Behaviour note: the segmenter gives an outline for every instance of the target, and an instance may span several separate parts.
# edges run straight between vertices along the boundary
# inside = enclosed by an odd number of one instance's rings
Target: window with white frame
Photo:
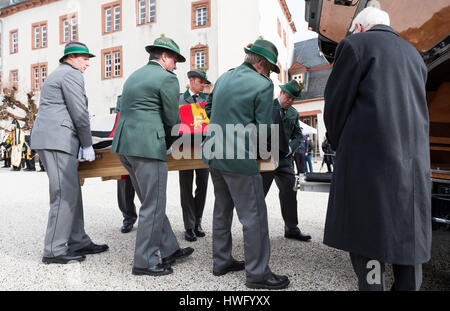
[[[118,6],[114,6],[114,31],[118,31],[120,28],[121,16],[120,12],[121,10],[120,5],[116,5]]]
[[[206,25],[207,21],[207,9],[206,7],[196,8],[196,26],[202,26]]]
[[[191,2],[191,29],[203,28],[210,27],[211,25],[211,0],[198,0],[200,1],[195,1]]]
[[[118,31],[122,30],[121,29],[121,0],[120,0],[118,1],[117,1],[105,4],[102,7],[103,29],[102,31],[104,35],[105,34],[106,34]]]
[[[73,13],[71,14],[65,15],[60,17],[60,44],[68,43],[70,41],[78,41],[78,22],[77,13]]]
[[[140,0],[139,3],[139,24],[145,24],[146,20],[146,0]]]
[[[206,71],[209,66],[209,50],[208,45],[206,45],[199,43],[199,44],[193,47],[191,47],[190,52],[190,66],[191,70],[196,68],[200,68]]]
[[[10,82],[14,84],[17,84],[19,81],[18,70],[11,70],[10,73]]]
[[[205,53],[204,51],[200,51],[195,53],[195,64],[196,68],[205,68],[206,63],[205,60]]]
[[[137,24],[139,25],[143,25],[156,22],[156,0],[137,0],[136,4],[137,8]]]
[[[16,30],[17,31],[12,31],[10,34],[11,45],[10,46],[10,53],[13,54],[18,53],[18,31]]]
[[[121,75],[121,53],[120,51],[116,51],[115,53],[114,51],[114,77],[117,77]]]
[[[36,23],[32,24],[33,44],[32,48],[35,49],[43,48],[47,47],[47,22],[38,22],[40,23]]]
[[[148,22],[150,23],[154,23],[156,20],[156,5],[155,1],[157,0],[149,0],[149,18]]]
[[[122,61],[123,63],[122,54],[122,46],[102,50],[103,63],[102,64],[102,80],[115,78],[122,77]]]
[[[111,55],[109,52],[107,55],[106,53],[104,57],[105,67],[105,73],[104,78],[107,79],[111,78]]]
[[[35,64],[31,65],[32,76],[31,87],[33,91],[39,91],[42,87],[42,86],[46,79],[47,75],[47,63],[38,63],[40,64]]]
[[[105,31],[106,33],[111,32],[111,28],[112,14],[112,10],[111,8],[107,8],[105,11]]]
[[[74,17],[72,18],[71,19],[71,41],[75,41],[77,37],[77,19],[78,18]]]
[[[41,42],[41,47],[47,47],[47,25],[42,25],[41,28],[42,39]]]

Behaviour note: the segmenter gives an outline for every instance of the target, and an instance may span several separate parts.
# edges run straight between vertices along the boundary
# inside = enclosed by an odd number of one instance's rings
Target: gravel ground
[[[107,243],[110,248],[108,252],[96,255],[89,255],[84,262],[65,265],[46,265],[41,262],[44,238],[48,214],[48,179],[44,172],[14,172],[4,168],[0,172],[0,290],[162,290],[167,291],[202,290],[249,290],[245,286],[245,274],[237,271],[218,278],[212,275],[212,246],[211,232],[214,197],[212,184],[210,180],[203,221],[206,237],[191,243],[184,240],[184,230],[179,197],[178,172],[169,172],[167,204],[167,214],[181,247],[192,246],[195,250],[192,256],[174,266],[174,274],[160,277],[142,276],[138,277],[131,274],[136,231],[136,226],[130,234],[120,234],[122,216],[117,206],[115,181],[102,182],[99,178],[87,179],[82,188],[86,231],[95,243]],[[345,291],[357,289],[355,276],[347,253],[327,247],[322,242],[328,194],[324,193],[298,192],[299,207],[298,211],[301,230],[312,235],[312,242],[305,243],[283,238],[284,226],[280,211],[277,187],[273,184],[267,198],[271,246],[271,257],[270,266],[273,272],[288,275],[291,281],[287,290],[296,291],[326,290]],[[450,231],[436,233],[439,243],[434,241],[433,260],[424,266],[423,290],[450,290],[449,243]],[[235,214],[233,225],[233,253],[236,259],[243,260],[243,249],[242,228]],[[387,268],[387,277],[390,283],[391,271]]]

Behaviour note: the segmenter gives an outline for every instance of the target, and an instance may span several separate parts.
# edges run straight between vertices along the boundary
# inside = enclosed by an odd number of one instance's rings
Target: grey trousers
[[[61,151],[51,150],[38,150],[39,157],[45,166],[49,181],[50,207],[48,222],[45,238],[44,257],[53,257],[68,254],[66,253],[80,249],[91,243],[91,238],[84,232],[84,220],[81,188],[78,176],[78,162],[76,157],[70,154]]]
[[[210,168],[211,177],[214,185],[215,200],[213,216],[213,270],[219,271],[225,268],[232,263],[233,259],[232,254],[232,242],[231,229],[233,217],[233,211],[235,206],[239,220],[243,226],[244,249],[246,278],[248,282],[259,282],[271,274],[269,266],[270,254],[270,246],[267,213],[264,197],[263,187],[261,175],[255,175],[251,176],[233,173]]]
[[[134,267],[139,268],[148,268],[159,264],[158,250],[162,258],[169,256],[180,248],[169,221],[166,215],[166,201],[167,179],[168,171],[166,162],[152,159],[130,156],[119,155],[119,159],[129,173],[134,188],[141,202],[135,248],[134,261]]]
[[[385,264],[354,253],[350,253],[350,256],[353,267],[358,279],[358,286],[360,291],[386,291],[385,274]],[[391,290],[402,291],[419,291],[422,283],[422,264],[414,265],[399,265],[393,264],[394,283]]]
[[[134,203],[135,191],[132,184],[131,178],[128,175],[126,178],[117,181],[117,197],[119,209],[121,210],[123,217],[123,224],[126,225],[133,224],[137,221],[136,207]]]
[[[273,180],[275,179],[275,182],[279,190],[279,197],[281,209],[282,216],[285,223],[285,231],[293,230],[297,230],[298,223],[297,208],[297,192],[293,190],[295,183],[295,176],[292,164],[291,166],[287,166],[279,167],[274,171],[267,172],[261,173],[263,179],[264,193],[265,197],[270,189]]]
[[[195,169],[195,170],[185,170],[179,171],[180,196],[181,206],[182,208],[184,225],[186,230],[191,229],[195,229],[196,224],[200,226],[205,204],[209,174],[209,169]],[[193,187],[194,171],[195,171],[195,178],[196,188],[193,196]]]

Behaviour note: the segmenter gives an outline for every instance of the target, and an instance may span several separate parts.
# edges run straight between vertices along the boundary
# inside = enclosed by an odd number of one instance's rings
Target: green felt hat
[[[202,70],[198,69],[193,69],[187,73],[188,78],[194,77],[198,77],[205,80],[207,85],[212,83],[207,79],[206,72]]]
[[[65,57],[70,54],[85,54],[89,55],[90,59],[91,57],[95,57],[95,55],[90,53],[88,47],[84,44],[80,42],[68,42],[65,47],[64,54],[59,60],[60,63],[62,63],[64,58]]]
[[[177,62],[184,62],[187,60],[180,54],[180,50],[178,45],[171,39],[164,36],[161,36],[154,41],[153,45],[149,45],[145,47],[146,51],[149,53],[155,48],[161,48],[169,50],[177,54],[178,58]]]
[[[296,98],[300,95],[303,88],[303,86],[299,84],[296,80],[292,80],[290,81],[284,85],[280,85],[281,90],[283,91],[292,97]]]
[[[246,47],[244,47],[245,52],[247,53],[251,52],[259,55],[263,57],[271,64],[272,64],[276,73],[280,73],[280,70],[277,65],[278,50],[277,50],[276,46],[269,41],[261,39],[257,39],[254,43],[249,45]]]

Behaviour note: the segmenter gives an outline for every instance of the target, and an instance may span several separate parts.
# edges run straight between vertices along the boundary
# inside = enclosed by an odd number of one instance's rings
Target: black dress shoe
[[[192,242],[198,240],[196,239],[196,235],[194,231],[195,230],[189,229],[187,231],[186,229],[185,235],[185,239],[190,242]]]
[[[256,289],[281,289],[286,288],[289,284],[290,282],[287,276],[277,275],[272,273],[271,275],[262,281],[258,282],[246,282],[246,286],[249,288]]]
[[[186,247],[188,248],[181,248],[176,251],[171,255],[162,259],[162,263],[171,265],[175,263],[177,259],[178,260],[187,257],[193,253],[194,251],[194,249],[190,247]]]
[[[69,254],[67,255],[63,255],[52,257],[43,257],[42,262],[46,264],[56,263],[57,264],[66,264],[70,262],[75,261],[80,262],[85,260],[86,256],[81,256]]]
[[[227,274],[228,272],[235,271],[240,271],[245,269],[245,263],[246,262],[242,261],[233,260],[232,264],[222,270],[218,271],[214,271],[213,269],[213,275],[216,276],[221,276]]]
[[[170,265],[157,263],[159,264],[152,267],[146,268],[141,268],[133,267],[132,270],[132,274],[135,275],[145,275],[158,276],[167,275],[173,273],[173,271]]]
[[[311,240],[311,236],[308,234],[303,234],[299,229],[298,231],[294,231],[292,232],[286,231],[284,236],[285,238],[294,239],[301,241],[307,241]]]
[[[132,231],[133,225],[134,224],[124,224],[121,228],[121,232],[123,233],[127,233],[131,231]]]
[[[91,242],[92,243],[83,248],[72,252],[73,255],[82,255],[95,254],[103,252],[108,250],[109,249],[108,245],[104,244],[105,245],[98,245]]]
[[[205,237],[205,233],[202,228],[200,224],[198,225],[196,225],[195,228],[194,232],[197,237]]]

